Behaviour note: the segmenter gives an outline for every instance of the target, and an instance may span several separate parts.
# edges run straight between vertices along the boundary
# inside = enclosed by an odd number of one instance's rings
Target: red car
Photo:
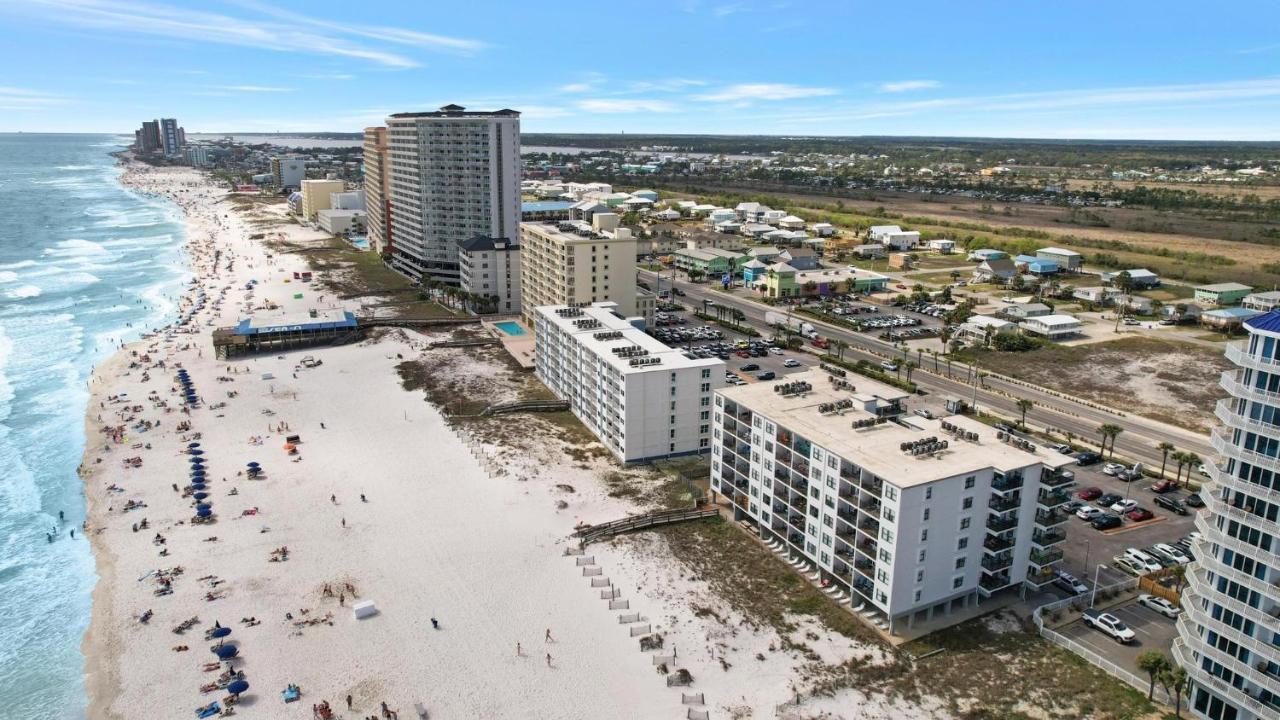
[[[1077,492],[1077,496],[1079,499],[1088,501],[1096,499],[1102,495],[1102,490],[1097,487],[1087,487]]]
[[[1159,494],[1172,491],[1177,489],[1178,485],[1173,481],[1165,479],[1158,482],[1150,487],[1151,491]]]
[[[1154,516],[1152,512],[1144,508],[1139,507],[1127,513],[1126,516],[1130,521],[1138,522],[1152,519]]]

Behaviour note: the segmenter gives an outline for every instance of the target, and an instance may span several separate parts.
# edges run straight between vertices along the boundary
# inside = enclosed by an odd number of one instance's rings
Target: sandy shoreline
[[[247,312],[300,314],[312,308],[358,309],[358,301],[338,302],[319,287],[292,282],[292,271],[308,268],[299,254],[277,254],[249,235],[283,233],[297,245],[323,236],[283,222],[279,206],[239,211],[201,175],[189,169],[156,170],[130,165],[122,181],[140,191],[173,196],[184,208],[192,270],[207,302],[186,328],[132,343],[93,370],[82,471],[98,574],[91,624],[84,640],[90,718],[187,716],[225,691],[200,692],[221,671],[203,633],[217,622],[231,628],[249,686],[237,716],[308,718],[311,705],[326,700],[342,718],[378,717],[382,701],[408,719],[419,702],[436,718],[684,718],[680,688],[668,688],[638,644],[566,551],[574,523],[609,520],[638,510],[629,499],[611,496],[600,475],[614,468],[608,460],[574,455],[538,418],[510,420],[524,439],[501,444],[458,434],[419,392],[405,392],[397,368],[407,360],[420,361],[437,373],[463,375],[483,397],[499,398],[527,378],[467,351],[425,349],[430,336],[394,331],[351,345],[217,362],[211,356],[211,328],[233,324]],[[705,584],[671,561],[659,537],[591,547],[596,568],[665,641],[672,664],[689,670],[713,717],[773,717],[775,705],[789,700],[803,661],[770,628],[751,628],[727,608],[708,616],[695,608],[719,605]],[[193,526],[193,500],[185,494],[193,433],[199,433],[216,523]],[[829,717],[919,717],[937,715],[860,698]],[[880,652],[836,636],[815,648],[831,664]],[[185,414],[173,378],[177,365],[188,370],[203,403]],[[375,617],[354,620],[347,585],[379,608]],[[291,682],[302,687],[301,702],[284,704],[279,693]],[[287,434],[301,434],[300,462],[282,448]],[[266,478],[252,481],[240,472],[250,460],[262,463]],[[154,570],[172,573],[171,593],[159,595]],[[117,443],[102,428],[123,424],[127,438]],[[308,353],[324,362],[314,369],[296,364]],[[171,629],[192,617],[199,620],[181,635]],[[281,546],[290,550],[285,562],[271,560]],[[141,467],[125,467],[125,458],[141,457]]]

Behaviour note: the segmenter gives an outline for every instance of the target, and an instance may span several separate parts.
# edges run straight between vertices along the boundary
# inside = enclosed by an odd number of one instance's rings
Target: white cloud
[[[594,86],[590,83],[582,82],[571,83],[560,86],[557,90],[562,93],[568,93],[572,94],[588,92],[592,90]]]
[[[627,87],[626,92],[632,93],[655,92],[677,92],[694,87],[699,87],[707,85],[707,81],[685,78],[668,78],[649,81],[639,81],[631,82]]]
[[[228,85],[224,86],[215,86],[219,89],[231,92],[264,93],[281,93],[294,92],[293,88],[270,86],[248,85]]]
[[[0,86],[0,110],[9,111],[26,111],[41,110],[56,105],[64,104],[67,99],[44,92],[15,87],[6,87]]]
[[[547,119],[565,117],[571,114],[569,110],[561,107],[537,105],[519,105],[514,108],[521,113],[522,119]]]
[[[756,100],[781,100],[834,95],[839,92],[833,88],[817,87],[809,87],[776,83],[749,83],[733,85],[711,93],[695,96],[696,99],[715,102],[738,102]]]
[[[577,108],[586,112],[599,113],[636,113],[641,112],[662,113],[673,112],[677,109],[675,105],[664,100],[637,99],[600,98],[579,101],[575,104]]]
[[[330,80],[351,80],[355,78],[355,75],[347,73],[321,73],[319,74],[308,74],[301,76],[309,79]]]
[[[879,92],[888,93],[895,93],[936,88],[942,84],[934,80],[909,80],[907,81],[888,82],[881,84],[878,88]]]
[[[254,18],[245,18],[161,4],[115,0],[30,0],[24,4],[7,6],[5,12],[35,14],[48,21],[127,34],[155,36],[187,42],[198,42],[257,48],[268,51],[337,56],[364,60],[390,68],[410,68],[420,65],[416,60],[385,48],[360,42],[368,40],[458,54],[471,54],[486,46],[475,40],[438,35],[403,29],[335,23],[246,3],[239,3],[269,16],[290,18],[287,22],[272,22]]]

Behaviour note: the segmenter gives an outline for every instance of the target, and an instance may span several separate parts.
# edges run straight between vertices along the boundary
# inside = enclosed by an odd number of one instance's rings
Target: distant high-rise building
[[[183,145],[184,133],[182,133],[176,119],[170,118],[163,118],[159,121],[160,127],[160,136],[163,153],[167,156],[180,155]]]
[[[137,142],[137,150],[141,153],[150,153],[155,152],[162,147],[160,131],[160,126],[158,121],[143,121],[140,129],[135,135]]]
[[[399,113],[387,119],[387,134],[389,175],[390,231],[395,237],[389,260],[391,267],[413,278],[430,277],[453,285],[460,282],[458,243],[479,236],[518,243],[520,215],[520,158],[519,115],[518,111],[468,112],[459,105],[448,105],[435,112]]]
[[[364,129],[363,162],[363,178],[365,191],[368,240],[375,251],[381,254],[390,252],[391,246],[390,220],[388,191],[389,175],[387,127],[370,127]]]
[[[1211,443],[1222,459],[1204,464],[1210,478],[1200,491],[1207,511],[1196,515],[1195,525],[1202,536],[1191,543],[1195,561],[1185,571],[1186,586],[1180,598],[1184,613],[1178,620],[1179,635],[1172,647],[1177,663],[1191,675],[1190,706],[1197,716],[1211,720],[1258,720],[1280,718],[1280,525],[1276,524],[1280,513],[1280,310],[1245,320],[1248,339],[1226,348],[1226,358],[1238,367],[1222,374],[1221,384],[1231,397],[1219,401],[1215,413],[1225,426],[1213,432]]]
[[[203,145],[192,145],[184,148],[183,154],[188,164],[194,167],[205,167],[211,164],[211,159],[208,147]]]
[[[305,178],[305,159],[300,156],[281,156],[271,157],[270,166],[276,188],[282,190],[286,188],[298,189]]]

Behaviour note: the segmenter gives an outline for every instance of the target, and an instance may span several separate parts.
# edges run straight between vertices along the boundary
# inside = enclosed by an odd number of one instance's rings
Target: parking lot
[[[1057,629],[1060,633],[1122,667],[1141,675],[1136,663],[1137,656],[1148,650],[1158,650],[1167,653],[1177,632],[1175,621],[1139,604],[1134,600],[1117,606],[1105,608],[1105,612],[1114,615],[1134,631],[1136,636],[1132,643],[1120,644],[1101,631],[1090,627],[1078,619],[1067,625]]]
[[[816,358],[805,352],[771,347],[766,338],[751,338],[692,317],[689,312],[665,311],[668,322],[651,330],[653,336],[673,348],[681,348],[689,357],[721,359],[726,365],[726,377],[734,384],[758,382],[758,376],[771,371],[776,378],[803,371],[817,364]]]
[[[893,342],[907,341],[935,337],[940,331],[941,324],[939,320],[946,311],[947,307],[926,303],[914,303],[899,307],[889,306],[880,306],[849,301],[838,301],[822,306],[814,306],[809,309],[828,315],[838,321],[856,324],[860,331],[874,334]]]
[[[1070,488],[1073,501],[1084,488],[1098,488],[1104,493],[1135,500],[1140,508],[1150,510],[1154,516],[1151,520],[1136,522],[1125,519],[1120,527],[1103,531],[1096,529],[1087,521],[1073,515],[1063,526],[1068,537],[1061,546],[1064,552],[1061,569],[1072,574],[1092,588],[1095,571],[1101,587],[1124,580],[1132,576],[1117,567],[1113,559],[1129,548],[1145,549],[1157,543],[1173,545],[1195,530],[1193,522],[1197,508],[1185,507],[1187,515],[1179,515],[1153,504],[1157,494],[1149,489],[1156,481],[1146,477],[1127,482],[1102,472],[1105,462],[1087,466],[1074,465],[1066,467],[1075,474],[1075,485]],[[1163,494],[1167,497],[1184,501],[1189,494],[1181,489]],[[1058,596],[1067,596],[1060,588],[1052,586]],[[1097,499],[1084,503],[1097,506]],[[1106,566],[1099,571],[1098,564]]]

